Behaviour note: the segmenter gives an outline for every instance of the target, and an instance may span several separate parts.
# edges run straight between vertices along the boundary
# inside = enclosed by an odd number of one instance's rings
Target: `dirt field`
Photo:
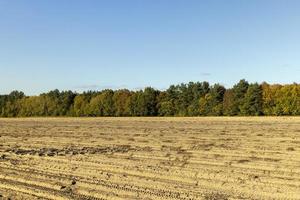
[[[0,199],[156,199],[178,199],[182,200],[194,199],[300,199],[300,118],[106,118],[80,119],[74,118],[40,119],[32,118],[30,119],[0,119]]]

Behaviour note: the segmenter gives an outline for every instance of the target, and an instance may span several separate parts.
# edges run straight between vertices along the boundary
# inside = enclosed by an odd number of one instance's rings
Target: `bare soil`
[[[216,117],[212,118],[40,118],[0,119],[0,199],[120,199],[162,199],[186,200],[199,199],[209,200],[242,199],[300,199],[300,118],[294,117],[248,117]]]

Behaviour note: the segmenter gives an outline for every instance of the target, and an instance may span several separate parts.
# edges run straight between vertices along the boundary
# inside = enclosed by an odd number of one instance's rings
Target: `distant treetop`
[[[284,85],[276,84],[271,85],[266,83],[249,83],[243,79],[231,88],[227,89],[223,86],[219,84],[209,85],[209,82],[190,82],[187,84],[171,85],[166,91],[161,91],[148,87],[143,90],[135,91],[131,91],[126,89],[116,90],[89,91],[81,93],[75,93],[71,91],[63,91],[55,90],[35,96],[27,96],[22,92],[18,91],[14,91],[7,95],[0,95],[0,117],[7,117],[59,116],[70,116],[79,117],[88,116],[92,117],[103,116],[256,116],[265,115],[269,116],[276,115],[300,115],[300,85],[296,83]]]

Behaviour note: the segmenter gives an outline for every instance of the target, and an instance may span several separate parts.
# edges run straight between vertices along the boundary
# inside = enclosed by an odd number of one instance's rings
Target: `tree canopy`
[[[9,94],[5,95],[0,95],[0,117],[20,117],[43,116],[72,116],[76,117],[89,116],[193,116],[254,116],[265,115],[269,116],[288,115],[300,115],[300,84],[295,83],[283,85],[275,84],[271,85],[265,82],[261,84],[255,83],[249,83],[243,79],[231,88],[226,89],[225,87],[219,84],[210,85],[208,82],[191,82],[184,84],[172,85],[164,91],[157,90],[149,86],[143,90],[131,91],[127,89],[117,90],[88,91],[81,93],[55,90],[35,96],[26,96],[22,91],[13,91]]]

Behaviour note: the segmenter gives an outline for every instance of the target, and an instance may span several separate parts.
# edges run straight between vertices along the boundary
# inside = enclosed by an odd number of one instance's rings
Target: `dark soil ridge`
[[[80,155],[93,154],[105,154],[122,153],[126,153],[132,151],[151,151],[151,149],[147,148],[136,147],[132,147],[129,145],[118,145],[114,146],[110,146],[90,147],[80,147],[70,146],[59,149],[57,148],[49,148],[33,149],[13,148],[7,149],[6,152],[12,153],[18,155],[29,155],[48,156],[58,156],[73,155],[77,155],[82,154]]]

